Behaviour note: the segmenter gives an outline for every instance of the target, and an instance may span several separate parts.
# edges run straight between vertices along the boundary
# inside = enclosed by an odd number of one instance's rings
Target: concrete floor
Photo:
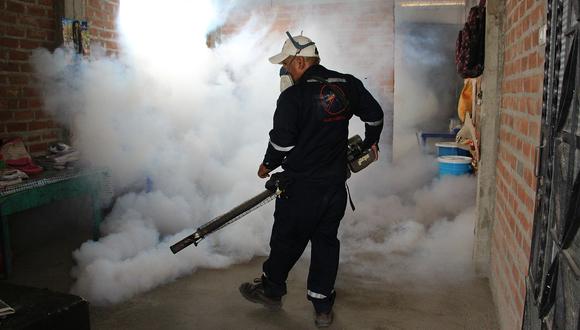
[[[305,295],[305,282],[307,270],[307,261],[301,260],[291,273],[288,282],[288,294],[284,299],[284,308],[279,311],[271,311],[243,299],[238,291],[239,284],[257,277],[264,258],[255,258],[249,262],[218,270],[202,270],[116,305],[104,307],[90,306],[91,327],[95,329],[313,329],[313,310]],[[336,285],[337,299],[335,306],[335,320],[332,329],[499,329],[488,283],[486,279],[468,278],[457,281],[448,281],[444,284],[408,279],[369,278],[361,275],[360,266],[346,263],[341,265]],[[64,223],[66,231],[53,224],[41,232],[57,239],[43,239],[39,237],[26,241],[30,234],[29,228],[37,228],[42,225],[33,223],[26,213],[13,220],[15,254],[14,271],[7,281],[37,287],[44,287],[57,291],[67,292],[73,282],[69,274],[72,266],[71,252],[90,236],[90,228],[79,228],[75,234],[70,233],[72,227],[70,223]],[[376,259],[367,260],[369,265],[389,264]],[[40,213],[46,215],[47,210],[39,209]],[[75,213],[70,217],[78,218],[79,214]],[[38,221],[46,221],[44,216]]]
[[[248,263],[234,266],[224,270],[203,270],[115,306],[92,308],[91,321],[94,329],[195,329],[314,329],[312,308],[305,295],[306,261],[300,261],[291,274],[288,283],[289,294],[284,298],[282,311],[271,311],[243,299],[237,289],[241,282],[253,279],[258,274],[263,258],[256,258]],[[336,288],[335,321],[332,328],[343,329],[498,329],[487,280],[476,280],[437,288],[419,283],[384,283],[363,279],[347,271],[341,271]]]

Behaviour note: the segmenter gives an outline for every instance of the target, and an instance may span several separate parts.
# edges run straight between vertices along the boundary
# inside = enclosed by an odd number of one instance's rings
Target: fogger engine
[[[362,139],[359,135],[355,135],[348,139],[347,150],[347,163],[349,168],[351,172],[355,173],[360,171],[365,168],[369,165],[376,160],[376,156],[374,152],[369,148],[364,148]]]

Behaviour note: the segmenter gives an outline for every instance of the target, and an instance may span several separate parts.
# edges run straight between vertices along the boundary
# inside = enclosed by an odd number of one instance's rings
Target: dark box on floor
[[[15,313],[0,319],[0,329],[76,329],[74,330],[90,329],[89,312],[88,302],[80,297],[74,295],[55,292],[45,289],[41,289],[22,286],[5,283],[0,283],[0,299],[13,308]]]

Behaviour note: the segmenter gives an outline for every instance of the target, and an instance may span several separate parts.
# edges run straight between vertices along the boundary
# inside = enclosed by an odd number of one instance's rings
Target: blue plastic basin
[[[440,156],[454,155],[461,156],[471,156],[469,149],[469,147],[459,144],[455,142],[439,142],[435,144],[437,148],[437,155]]]
[[[439,172],[439,176],[452,175],[461,175],[470,174],[472,171],[471,163],[472,159],[471,157],[461,156],[442,156],[438,157]]]

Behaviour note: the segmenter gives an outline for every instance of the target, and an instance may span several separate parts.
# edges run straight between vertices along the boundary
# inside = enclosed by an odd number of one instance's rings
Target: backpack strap
[[[347,183],[345,181],[345,185],[349,201],[351,207],[353,212],[355,211],[355,207],[353,201],[351,197],[350,191]]]

